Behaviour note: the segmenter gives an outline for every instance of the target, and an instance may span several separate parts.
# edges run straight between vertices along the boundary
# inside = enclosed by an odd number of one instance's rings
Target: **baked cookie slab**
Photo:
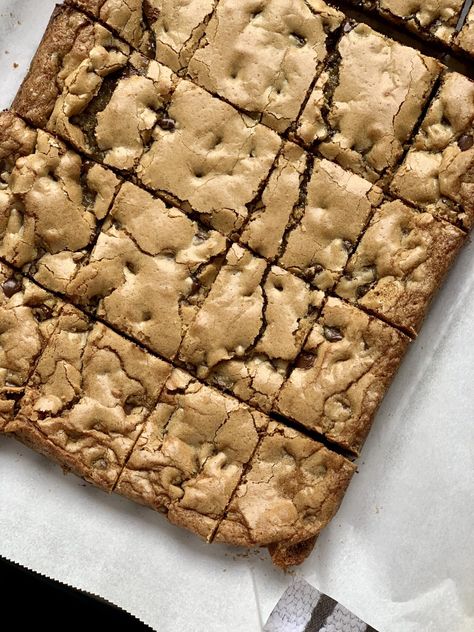
[[[359,305],[385,320],[414,336],[420,327],[433,297],[454,260],[466,237],[464,232],[444,220],[438,220],[430,213],[418,212],[397,200],[384,204],[378,209],[351,258],[335,290],[339,296]]]
[[[363,9],[376,12],[381,16],[411,30],[426,39],[437,43],[442,42],[448,45],[452,43],[465,0],[348,0],[352,4]]]
[[[117,491],[141,503],[165,512],[170,521],[185,527],[208,539],[212,538],[214,532],[241,478],[244,469],[254,453],[260,436],[265,430],[269,421],[267,417],[232,398],[202,384],[184,371],[174,370],[165,385],[157,406],[146,422],[143,430],[118,481]]]
[[[40,359],[28,384],[16,418],[6,426],[6,430],[41,452],[56,460],[62,465],[104,489],[112,490],[148,415],[153,411],[162,387],[170,373],[171,366],[152,356],[102,325],[91,321],[75,308],[66,305],[61,314],[58,325]]]
[[[354,453],[358,453],[369,431],[377,409],[387,390],[409,343],[409,338],[389,325],[336,298],[329,297],[320,317],[311,332],[305,345],[279,395],[274,407],[277,412],[304,425],[308,429],[317,431],[333,442]]]
[[[57,324],[58,315],[63,304],[57,298],[21,276],[10,267],[0,262],[0,431],[4,428],[5,424],[13,418],[29,378],[34,369],[35,364],[43,351]]]
[[[189,81],[181,80],[166,67],[137,53],[132,53],[106,30],[71,9],[62,7],[54,14],[48,30],[33,61],[31,69],[12,107],[15,111],[35,125],[43,127],[72,143],[74,147],[101,163],[138,177],[145,186],[174,201],[186,210],[199,213],[203,219],[222,232],[229,234],[241,227],[248,214],[247,205],[256,197],[272,166],[282,142],[274,132],[250,119]],[[37,102],[38,81],[52,81],[57,88]],[[55,75],[45,59],[53,46],[64,54],[56,54]]]
[[[152,57],[168,66],[177,72],[185,68],[198,44],[218,0],[68,0],[69,4],[87,12],[108,26],[133,47],[148,56]]]
[[[320,0],[308,2],[301,0],[242,0],[237,3],[232,0],[220,0],[208,25],[200,47],[193,56],[188,67],[189,76],[206,89],[221,96],[238,107],[257,116],[266,124],[280,132],[284,132],[297,117],[307,92],[328,54],[328,45],[332,35],[342,23],[343,15]]]
[[[31,276],[41,284],[54,291],[65,292],[79,265],[84,262],[120,185],[120,180],[112,171],[81,157],[51,134],[27,126],[24,121],[10,112],[0,112],[0,257]]]
[[[302,280],[282,269],[269,263],[237,245],[233,245],[228,254],[226,262],[219,273],[208,296],[184,339],[180,352],[180,359],[195,370],[198,376],[235,395],[266,412],[270,409],[279,390],[284,381],[289,364],[296,358],[313,323],[319,313],[323,296],[321,292],[313,290]]]
[[[228,245],[225,237],[216,231],[207,229],[191,219],[178,209],[171,207],[135,185],[128,182],[121,187],[87,262],[68,286],[69,295],[75,303],[146,345],[151,350],[171,359],[175,356],[187,329],[209,291],[223,261]]]
[[[224,519],[220,524],[215,535],[215,541],[230,543],[241,546],[261,546],[284,542],[287,546],[310,541],[329,522],[336,512],[355,469],[354,465],[342,456],[330,451],[326,447],[294,430],[272,421],[256,452],[242,481],[234,495]]]
[[[348,23],[344,33],[321,75],[317,81],[298,122],[296,133],[298,138],[309,147],[315,147],[327,158],[373,182],[388,180],[423,111],[442,66],[437,61],[376,32],[365,24],[359,24],[354,27]]]
[[[455,73],[445,73],[439,90],[421,124],[420,129],[402,164],[396,172],[390,187],[392,194],[436,215],[454,223],[467,230],[474,225],[474,83],[462,75]]]
[[[250,214],[249,219],[240,237],[240,242],[247,245],[254,251],[304,279],[316,288],[327,291],[333,288],[344,268],[349,256],[375,209],[382,199],[382,191],[366,180],[326,160],[315,159],[293,143],[286,143],[260,199]]]

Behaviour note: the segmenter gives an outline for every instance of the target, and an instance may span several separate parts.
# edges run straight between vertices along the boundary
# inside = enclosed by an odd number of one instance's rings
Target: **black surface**
[[[48,631],[75,629],[82,626],[88,626],[87,630],[98,630],[101,625],[108,631],[112,626],[132,632],[151,632],[151,628],[146,626],[130,615],[113,606],[49,579],[11,563],[0,557],[0,590],[3,607],[10,610],[14,607],[15,630],[40,630],[43,623]],[[69,620],[71,628],[65,618],[65,613]]]

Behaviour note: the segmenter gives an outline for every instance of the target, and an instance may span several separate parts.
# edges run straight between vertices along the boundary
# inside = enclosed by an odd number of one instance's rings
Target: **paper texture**
[[[420,337],[412,347],[378,415],[343,506],[330,527],[320,536],[315,552],[298,572],[313,585],[338,601],[380,632],[470,632],[474,629],[474,550],[473,521],[474,499],[474,247],[471,243],[463,252],[434,305]],[[272,568],[265,551],[244,555],[236,549],[206,543],[168,524],[162,516],[116,496],[109,496],[92,488],[11,439],[0,437],[0,554],[37,571],[99,595],[124,608],[160,632],[252,632],[260,630],[292,578]],[[8,107],[54,7],[52,0],[0,0],[0,107]]]

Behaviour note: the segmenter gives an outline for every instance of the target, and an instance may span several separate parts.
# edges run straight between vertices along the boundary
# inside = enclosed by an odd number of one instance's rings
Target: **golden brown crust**
[[[53,110],[55,102],[62,89],[58,77],[62,69],[64,58],[73,51],[79,58],[85,55],[93,27],[89,19],[84,15],[68,7],[62,6],[56,6],[41,42],[31,64],[30,68],[12,105],[13,110],[38,127],[45,127]]]
[[[384,396],[408,345],[409,339],[398,331],[381,321],[335,298],[329,298],[318,321],[314,327],[296,364],[281,391],[275,406],[278,412],[301,423],[307,428],[323,434],[331,441],[354,453],[358,453],[369,431],[378,407]]]
[[[385,204],[377,210],[368,228],[348,264],[344,274],[336,289],[337,295],[368,309],[376,315],[413,335],[419,330],[432,299],[460,249],[465,242],[466,236],[461,230],[443,220],[438,220],[429,213],[420,213],[397,200]]]
[[[273,421],[251,462],[250,467],[236,491],[224,518],[216,532],[215,541],[245,546],[266,546],[284,541],[285,546],[294,545],[315,537],[336,513],[355,469],[354,465],[343,457],[330,451],[319,443]]]
[[[317,540],[318,535],[293,545],[289,545],[284,542],[272,544],[269,545],[268,548],[273,564],[279,568],[285,570],[293,566],[296,566],[302,564],[312,552]]]

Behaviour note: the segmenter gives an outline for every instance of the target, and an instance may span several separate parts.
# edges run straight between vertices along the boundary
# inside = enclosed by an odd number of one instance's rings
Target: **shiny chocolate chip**
[[[474,144],[474,136],[469,134],[463,134],[458,140],[458,145],[461,150],[463,152],[468,150],[472,148]]]
[[[166,131],[174,131],[176,127],[176,122],[172,119],[168,117],[164,117],[158,120],[158,124],[160,128]]]
[[[323,329],[323,333],[325,338],[330,342],[335,342],[339,341],[343,339],[343,335],[339,329],[335,327],[324,326]]]
[[[295,367],[298,368],[306,370],[309,369],[313,366],[315,357],[311,354],[302,352],[296,360]]]
[[[22,289],[22,284],[21,280],[12,277],[3,283],[2,288],[4,293],[7,298],[11,298],[11,297]]]

